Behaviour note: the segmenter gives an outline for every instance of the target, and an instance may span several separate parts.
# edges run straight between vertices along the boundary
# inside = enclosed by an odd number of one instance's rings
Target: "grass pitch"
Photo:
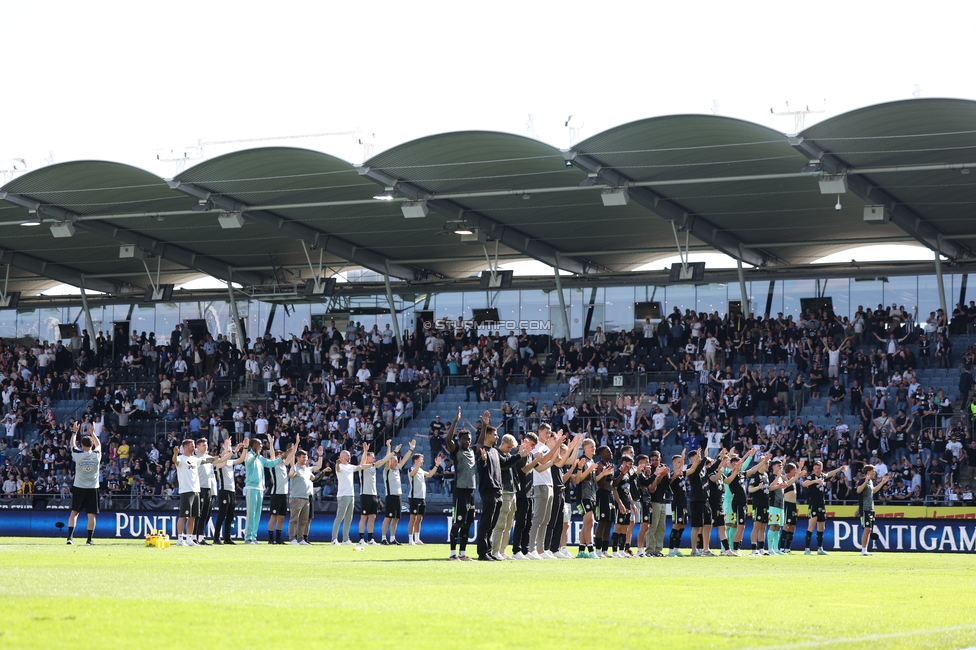
[[[97,547],[84,547],[83,540],[70,548],[58,540],[10,539],[0,540],[0,648],[261,648],[649,648],[883,647],[888,648],[960,648],[976,645],[976,556],[959,554],[883,553],[867,558],[843,552],[824,557],[793,554],[787,557],[679,558],[486,563],[446,561],[447,546],[393,547],[269,546],[150,549],[132,541],[97,541]]]

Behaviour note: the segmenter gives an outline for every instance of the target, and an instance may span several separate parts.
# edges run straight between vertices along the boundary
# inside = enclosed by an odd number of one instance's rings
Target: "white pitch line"
[[[791,644],[745,648],[741,648],[738,650],[771,650],[779,648],[804,648],[817,647],[840,644],[864,642],[906,637],[926,634],[976,629],[976,624],[967,625],[892,633],[886,634],[880,634],[858,637],[828,639]]]

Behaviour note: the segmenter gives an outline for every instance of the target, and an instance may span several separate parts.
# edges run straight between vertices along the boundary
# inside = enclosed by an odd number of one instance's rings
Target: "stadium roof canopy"
[[[615,127],[564,150],[518,135],[475,131],[434,135],[400,145],[358,165],[312,150],[278,147],[250,149],[207,160],[168,180],[137,168],[113,162],[81,161],[52,165],[15,178],[0,189],[0,264],[9,266],[9,290],[32,294],[61,282],[108,293],[122,300],[141,293],[151,280],[176,284],[207,275],[251,288],[290,284],[318,273],[361,268],[388,274],[423,292],[470,286],[469,277],[488,266],[488,260],[534,259],[575,274],[588,283],[645,283],[650,276],[630,273],[637,266],[677,254],[679,245],[694,251],[720,251],[756,268],[748,273],[780,274],[804,268],[810,261],[854,246],[883,243],[919,243],[965,267],[976,259],[976,111],[974,100],[913,99],[864,108],[829,119],[792,137],[753,123],[719,116],[683,115],[651,118]],[[880,223],[865,222],[865,205],[883,206]],[[455,231],[474,230],[467,243]],[[42,227],[20,227],[39,218]],[[121,259],[122,245],[135,247]]]

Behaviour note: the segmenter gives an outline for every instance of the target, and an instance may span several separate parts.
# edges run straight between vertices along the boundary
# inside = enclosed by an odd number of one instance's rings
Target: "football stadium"
[[[30,82],[45,93],[10,95],[0,123],[0,648],[233,647],[976,648],[976,290],[968,289],[969,269],[976,271],[976,84],[935,71],[938,47],[963,71],[976,62],[965,46],[976,8],[937,1],[912,21],[875,2],[848,9],[861,20],[880,12],[882,31],[929,44],[878,64],[875,88],[854,83],[878,45],[849,20],[825,41],[848,55],[811,72],[773,31],[779,21],[705,3],[712,15],[626,2],[589,22],[586,5],[466,7],[424,2],[392,27],[360,7],[193,5],[194,16],[109,3],[11,8],[7,23],[47,25],[51,51],[37,52],[29,33],[13,35],[0,67],[11,86]],[[647,25],[697,25],[711,55],[672,60],[646,88],[607,59],[644,61]],[[433,33],[470,36],[460,57],[421,42]],[[220,42],[182,41],[191,19],[222,34]],[[831,97],[791,104],[763,97],[822,89]],[[755,66],[745,37],[768,44],[769,71]],[[681,30],[663,30],[657,52],[681,47]],[[539,44],[590,24],[590,37]]]

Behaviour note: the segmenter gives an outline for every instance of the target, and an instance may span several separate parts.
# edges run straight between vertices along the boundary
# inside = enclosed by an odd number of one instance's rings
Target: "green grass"
[[[976,559],[973,555],[927,554],[878,554],[868,559],[842,552],[826,556],[649,559],[484,563],[445,562],[446,546],[353,548],[322,545],[148,549],[134,542],[100,541],[92,548],[50,540],[5,539],[0,542],[0,648],[262,648],[630,648],[884,647],[889,648],[959,648],[976,645]]]

